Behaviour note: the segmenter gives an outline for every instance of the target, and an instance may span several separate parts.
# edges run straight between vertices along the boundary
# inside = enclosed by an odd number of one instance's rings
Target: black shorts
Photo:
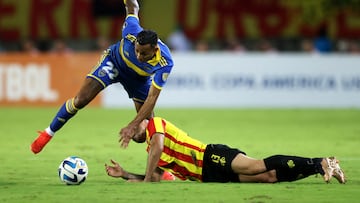
[[[231,162],[239,153],[246,154],[238,149],[231,148],[226,145],[218,144],[208,144],[204,153],[203,166],[202,176],[203,178],[202,182],[239,182],[238,174],[234,173],[231,167]]]

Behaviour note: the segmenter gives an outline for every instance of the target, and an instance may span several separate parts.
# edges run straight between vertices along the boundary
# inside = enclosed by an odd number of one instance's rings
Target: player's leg
[[[268,168],[263,160],[254,159],[243,154],[239,153],[232,161],[231,166],[234,173],[238,174],[240,182],[244,182],[265,183],[273,183],[279,181],[277,171],[280,175],[280,181],[286,181],[284,176],[286,173],[288,179],[289,174],[282,168],[287,166],[283,165],[280,157],[271,161],[278,164],[272,168]]]
[[[104,87],[99,82],[92,78],[86,78],[80,90],[77,95],[73,98],[69,99],[62,105],[49,127],[52,133],[53,134],[59,130],[62,126],[77,113],[77,111],[83,108],[94,99],[97,95]]]
[[[276,171],[274,170],[269,170],[271,171],[266,171],[266,172],[255,175],[247,175],[239,174],[239,179],[241,183],[273,183],[278,182],[276,176]]]
[[[323,158],[308,158],[295,156],[279,155],[275,155],[264,159],[264,163],[268,171],[274,169],[277,171],[277,175],[278,181],[293,181],[313,175],[319,173],[323,176],[325,174],[321,164]]]
[[[279,155],[275,155],[264,159],[265,166],[269,170],[275,169],[277,174],[278,181],[295,181],[304,178],[308,177],[308,176],[320,173],[324,177],[325,182],[329,182],[332,176],[336,177],[340,183],[345,183],[345,178],[343,173],[338,163],[338,160],[334,158],[311,158],[295,156]],[[341,171],[341,173],[336,173],[336,171]]]
[[[93,100],[96,96],[104,87],[97,81],[91,78],[86,78],[78,94],[73,98],[69,99],[61,106],[56,115],[52,121],[49,127],[47,127],[44,131],[40,132],[40,134],[37,139],[33,142],[31,146],[31,150],[35,153],[39,153],[42,149],[50,140],[58,130],[64,126],[68,120],[72,118],[77,112],[80,109],[86,106],[89,102]]]
[[[265,172],[274,169],[282,172],[278,174],[279,178],[279,181],[289,181],[299,179],[300,175],[306,177],[318,173],[324,174],[321,163],[324,158],[313,158],[315,159],[293,156],[280,155],[276,155],[263,159],[265,160],[258,160],[247,156],[243,154],[239,154],[232,160],[232,168],[235,173],[247,175],[253,175]]]
[[[234,172],[234,173],[238,174],[249,175],[254,175],[262,173],[267,171],[266,167],[263,161],[264,160],[260,160],[252,158],[244,154],[240,153],[235,156],[231,163],[231,167]]]
[[[235,173],[245,175],[255,175],[266,171],[275,170],[276,172],[276,177],[278,182],[289,181],[295,181],[319,173],[323,176],[325,181],[328,182],[333,175],[338,179],[340,183],[344,183],[345,179],[343,173],[344,172],[335,174],[333,172],[335,167],[330,166],[328,159],[322,158],[309,158],[296,156],[278,155],[271,156],[262,160],[257,160],[246,156],[242,154],[238,154],[232,162],[232,168]],[[340,167],[337,162],[338,169],[340,169]],[[267,176],[265,176],[258,176],[263,178]],[[254,178],[258,178],[257,176]]]
[[[98,64],[91,73],[89,73],[77,95],[75,97],[68,100],[61,106],[56,115],[48,127],[44,131],[40,132],[39,136],[36,139],[31,145],[31,149],[35,154],[40,152],[43,148],[51,139],[57,131],[61,129],[66,123],[70,119],[76,114],[78,110],[84,107],[95,98],[98,93],[107,86],[117,81],[116,78],[118,71],[114,69],[109,69],[109,67],[115,67],[112,65],[112,60],[108,51],[104,53],[104,54]]]

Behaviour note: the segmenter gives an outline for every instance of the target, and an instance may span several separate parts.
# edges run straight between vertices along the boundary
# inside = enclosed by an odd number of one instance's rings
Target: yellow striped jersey
[[[188,134],[177,127],[171,123],[162,118],[158,117],[153,117],[155,118],[150,119],[146,130],[146,141],[148,145],[147,152],[151,148],[150,141],[152,137],[155,133],[160,133],[164,135],[164,147],[160,159],[158,163],[158,167],[162,169],[170,172],[182,180],[186,180],[187,179],[195,181],[202,181],[202,172],[204,152],[206,148],[206,144],[199,141],[188,136]]]

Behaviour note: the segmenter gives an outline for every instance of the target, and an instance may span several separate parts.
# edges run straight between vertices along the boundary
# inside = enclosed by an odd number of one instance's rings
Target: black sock
[[[265,165],[267,170],[271,170],[275,169],[277,178],[279,182],[284,181],[293,181],[297,180],[319,173],[323,175],[325,173],[322,169],[321,164],[322,158],[309,158],[294,156],[279,155],[275,155],[264,159]]]

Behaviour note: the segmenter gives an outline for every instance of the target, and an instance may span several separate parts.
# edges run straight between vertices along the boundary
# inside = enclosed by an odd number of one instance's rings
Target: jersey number
[[[114,66],[112,62],[108,61],[107,60],[106,65],[105,64],[102,68],[106,73],[109,77],[109,78],[113,80],[114,79],[118,76],[118,70],[113,68],[115,67]]]
[[[220,165],[225,166],[226,162],[226,158],[224,157],[218,156],[220,155],[212,154],[211,156],[212,162],[213,162],[217,164],[222,164]]]

